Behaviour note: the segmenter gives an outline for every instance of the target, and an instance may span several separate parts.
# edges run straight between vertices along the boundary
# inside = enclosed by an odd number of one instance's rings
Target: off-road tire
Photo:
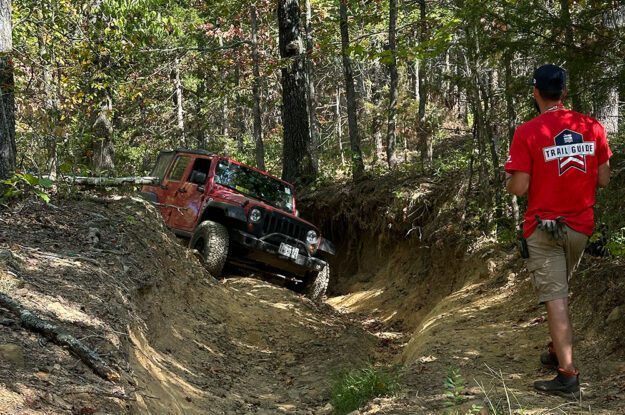
[[[229,248],[229,233],[227,228],[223,225],[219,223],[207,220],[198,225],[189,243],[189,248],[198,250],[203,260],[203,265],[209,272],[212,276],[216,277],[220,276],[227,260]]]
[[[320,303],[323,299],[325,295],[327,290],[330,277],[330,268],[328,263],[321,271],[317,272],[311,272],[307,277],[307,279],[304,284],[303,291],[306,296],[311,300],[316,303]]]

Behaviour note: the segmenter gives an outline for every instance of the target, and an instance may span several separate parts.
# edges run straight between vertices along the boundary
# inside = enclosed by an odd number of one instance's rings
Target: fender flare
[[[334,244],[330,241],[322,237],[319,245],[318,250],[326,253],[330,255],[335,255],[336,253],[336,249]]]
[[[201,223],[203,220],[211,218],[209,214],[210,211],[220,211],[223,215],[224,218],[237,220],[243,222],[247,222],[247,217],[243,208],[243,207],[213,200],[209,200],[204,206],[202,212],[199,223]]]

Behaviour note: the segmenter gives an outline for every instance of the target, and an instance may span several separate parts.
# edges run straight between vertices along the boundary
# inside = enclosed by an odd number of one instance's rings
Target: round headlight
[[[314,244],[318,242],[318,237],[317,233],[313,230],[309,230],[306,236],[306,240],[308,244]]]
[[[261,220],[262,214],[259,208],[254,208],[252,209],[251,210],[249,216],[250,221],[254,223],[258,223]]]

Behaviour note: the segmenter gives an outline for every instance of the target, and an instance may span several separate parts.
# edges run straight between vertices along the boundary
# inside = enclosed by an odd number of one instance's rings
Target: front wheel
[[[320,303],[325,295],[327,290],[330,277],[330,269],[329,264],[327,264],[321,271],[317,272],[312,272],[308,273],[306,280],[304,283],[304,294],[315,303]]]
[[[226,227],[219,223],[207,220],[202,222],[196,229],[190,241],[189,246],[192,249],[196,249],[201,255],[203,265],[213,277],[220,277],[228,256],[229,242],[229,234]]]

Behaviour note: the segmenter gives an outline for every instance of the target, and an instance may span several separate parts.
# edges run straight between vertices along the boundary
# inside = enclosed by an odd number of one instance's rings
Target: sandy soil
[[[377,357],[378,340],[363,329],[360,324],[324,305],[318,306],[286,289],[259,280],[239,278],[218,282],[205,272],[194,257],[162,225],[156,212],[139,201],[62,201],[54,207],[31,203],[3,212],[0,230],[0,290],[94,348],[123,378],[115,384],[103,380],[63,348],[43,341],[41,336],[22,329],[8,311],[0,308],[0,354],[4,360],[0,368],[0,414],[102,414],[139,413],[162,414],[295,414],[328,413],[328,384],[341,369],[361,366]],[[99,242],[91,242],[89,229],[98,228]]]
[[[594,286],[595,295],[588,291],[590,280],[603,279],[601,286],[623,293],[623,263],[586,257],[573,285],[573,319],[576,330],[576,355],[584,393],[581,402],[572,402],[534,392],[532,385],[534,380],[552,378],[555,374],[540,365],[538,358],[548,342],[545,307],[538,305],[522,262],[513,254],[486,250],[474,254],[479,258],[488,253],[482,274],[470,266],[475,262],[468,259],[465,277],[460,279],[460,285],[449,290],[449,294],[431,304],[425,317],[412,329],[404,327],[404,336],[397,339],[403,349],[396,359],[404,365],[401,371],[403,390],[395,398],[379,399],[360,412],[364,414],[467,414],[473,406],[491,409],[488,413],[559,414],[625,414],[625,364],[622,347],[614,345],[623,341],[622,333],[623,321],[606,321],[613,303],[600,294],[603,290]],[[410,281],[395,278],[393,285],[389,285],[384,266],[368,284],[356,284],[361,288],[328,300],[335,307],[349,311],[369,308],[380,318],[392,322],[400,309],[422,310],[420,300],[415,302],[414,295],[398,296],[398,285],[403,290]],[[451,368],[457,368],[466,386],[459,391],[459,403],[446,395],[444,383]],[[424,288],[413,282],[412,292]],[[443,281],[448,281],[443,274],[437,273]]]
[[[625,308],[619,312],[625,293],[622,262],[586,258],[573,285],[574,323],[578,329],[577,350],[586,396],[581,404],[536,394],[531,381],[552,376],[540,367],[537,359],[548,339],[543,309],[537,305],[521,262],[511,253],[501,251],[487,242],[466,251],[433,245],[434,249],[403,243],[377,245],[374,236],[362,235],[360,248],[351,248],[331,278],[341,293],[319,307],[284,288],[260,280],[239,277],[218,281],[209,276],[190,252],[165,229],[155,210],[142,202],[126,199],[83,198],[56,202],[48,207],[32,200],[2,211],[0,218],[0,290],[85,343],[121,374],[121,381],[113,383],[102,380],[68,351],[22,328],[11,313],[0,306],[0,414],[330,414],[329,386],[339,371],[369,364],[400,365],[400,391],[393,397],[374,399],[359,414],[467,414],[473,405],[496,408],[489,413],[563,414],[625,414],[625,373],[624,352]],[[443,384],[450,368],[457,368],[465,383],[452,406]]]

